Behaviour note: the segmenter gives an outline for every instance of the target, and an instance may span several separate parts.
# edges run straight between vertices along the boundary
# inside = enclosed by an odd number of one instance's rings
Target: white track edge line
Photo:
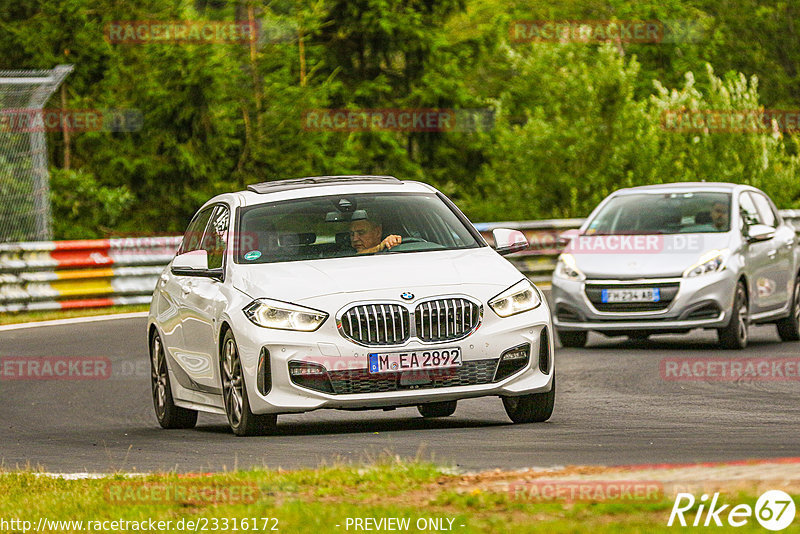
[[[38,327],[57,326],[104,321],[120,319],[143,318],[148,316],[148,312],[137,312],[103,315],[79,317],[22,323],[0,325],[0,331],[6,331]]]

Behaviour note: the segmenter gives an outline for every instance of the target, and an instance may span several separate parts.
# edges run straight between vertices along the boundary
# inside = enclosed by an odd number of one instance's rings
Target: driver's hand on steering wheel
[[[402,237],[398,235],[389,235],[380,243],[379,247],[379,251],[383,251],[391,249],[393,247],[398,245],[402,243]]]

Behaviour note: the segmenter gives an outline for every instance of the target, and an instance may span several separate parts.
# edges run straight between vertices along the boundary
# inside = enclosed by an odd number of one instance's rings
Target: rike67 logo
[[[795,517],[795,504],[791,496],[781,490],[771,490],[762,494],[757,501],[754,508],[746,504],[739,504],[732,507],[728,504],[718,505],[719,493],[714,493],[710,501],[708,494],[703,494],[700,498],[692,526],[696,527],[700,526],[704,527],[715,526],[721,527],[725,524],[732,527],[741,527],[745,525],[754,517],[761,526],[772,531],[779,531],[784,529],[792,523]],[[678,493],[668,521],[667,526],[673,526],[676,520],[681,527],[689,526],[685,515],[691,512],[697,502],[693,494],[687,493]]]

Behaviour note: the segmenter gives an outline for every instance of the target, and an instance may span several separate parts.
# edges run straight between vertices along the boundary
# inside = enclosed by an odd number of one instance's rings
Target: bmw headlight
[[[324,312],[289,303],[267,299],[257,299],[244,308],[243,311],[250,321],[259,326],[278,329],[310,332],[318,329],[329,315]]]
[[[495,313],[501,317],[507,317],[536,308],[541,304],[541,298],[538,291],[529,280],[525,279],[515,284],[495,297],[490,299],[488,303]]]
[[[573,255],[568,253],[564,253],[559,256],[554,272],[554,275],[560,278],[576,281],[583,281],[586,277],[580,270]]]
[[[684,277],[694,277],[702,275],[721,271],[725,269],[725,262],[730,252],[726,249],[724,250],[713,250],[705,254],[693,265],[686,270],[683,274]]]

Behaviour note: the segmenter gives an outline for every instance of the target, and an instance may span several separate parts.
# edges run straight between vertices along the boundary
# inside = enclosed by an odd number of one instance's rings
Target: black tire
[[[155,412],[156,416],[161,427],[167,429],[189,429],[195,427],[198,416],[198,411],[178,407],[174,402],[163,343],[158,332],[154,332],[150,341],[151,389]]]
[[[238,351],[238,347],[231,331],[227,330],[223,340],[220,358],[220,370],[221,374],[224,405],[229,424],[234,434],[238,436],[251,436],[264,435],[274,431],[277,423],[277,414],[256,415],[252,413],[249,404],[249,400]]]
[[[456,411],[457,405],[457,401],[444,401],[442,402],[438,402],[423,404],[417,406],[419,412],[424,418],[445,417],[452,415]]]
[[[574,331],[556,330],[562,347],[569,348],[581,348],[586,345],[588,337],[588,331]]]
[[[628,338],[633,341],[647,341],[651,334],[645,331],[640,332],[631,332],[627,334]]]
[[[524,423],[543,422],[548,420],[551,416],[553,411],[556,392],[556,378],[554,373],[553,377],[551,390],[544,393],[533,394],[515,397],[502,397],[505,410],[509,418],[515,423]]]
[[[800,275],[795,280],[791,307],[789,316],[777,322],[776,324],[779,336],[782,341],[796,341],[800,340]]]
[[[736,350],[740,350],[746,348],[748,342],[749,336],[748,332],[749,324],[748,302],[745,284],[740,280],[737,285],[734,296],[734,301],[729,322],[726,327],[718,329],[718,337],[720,345],[725,349]]]

